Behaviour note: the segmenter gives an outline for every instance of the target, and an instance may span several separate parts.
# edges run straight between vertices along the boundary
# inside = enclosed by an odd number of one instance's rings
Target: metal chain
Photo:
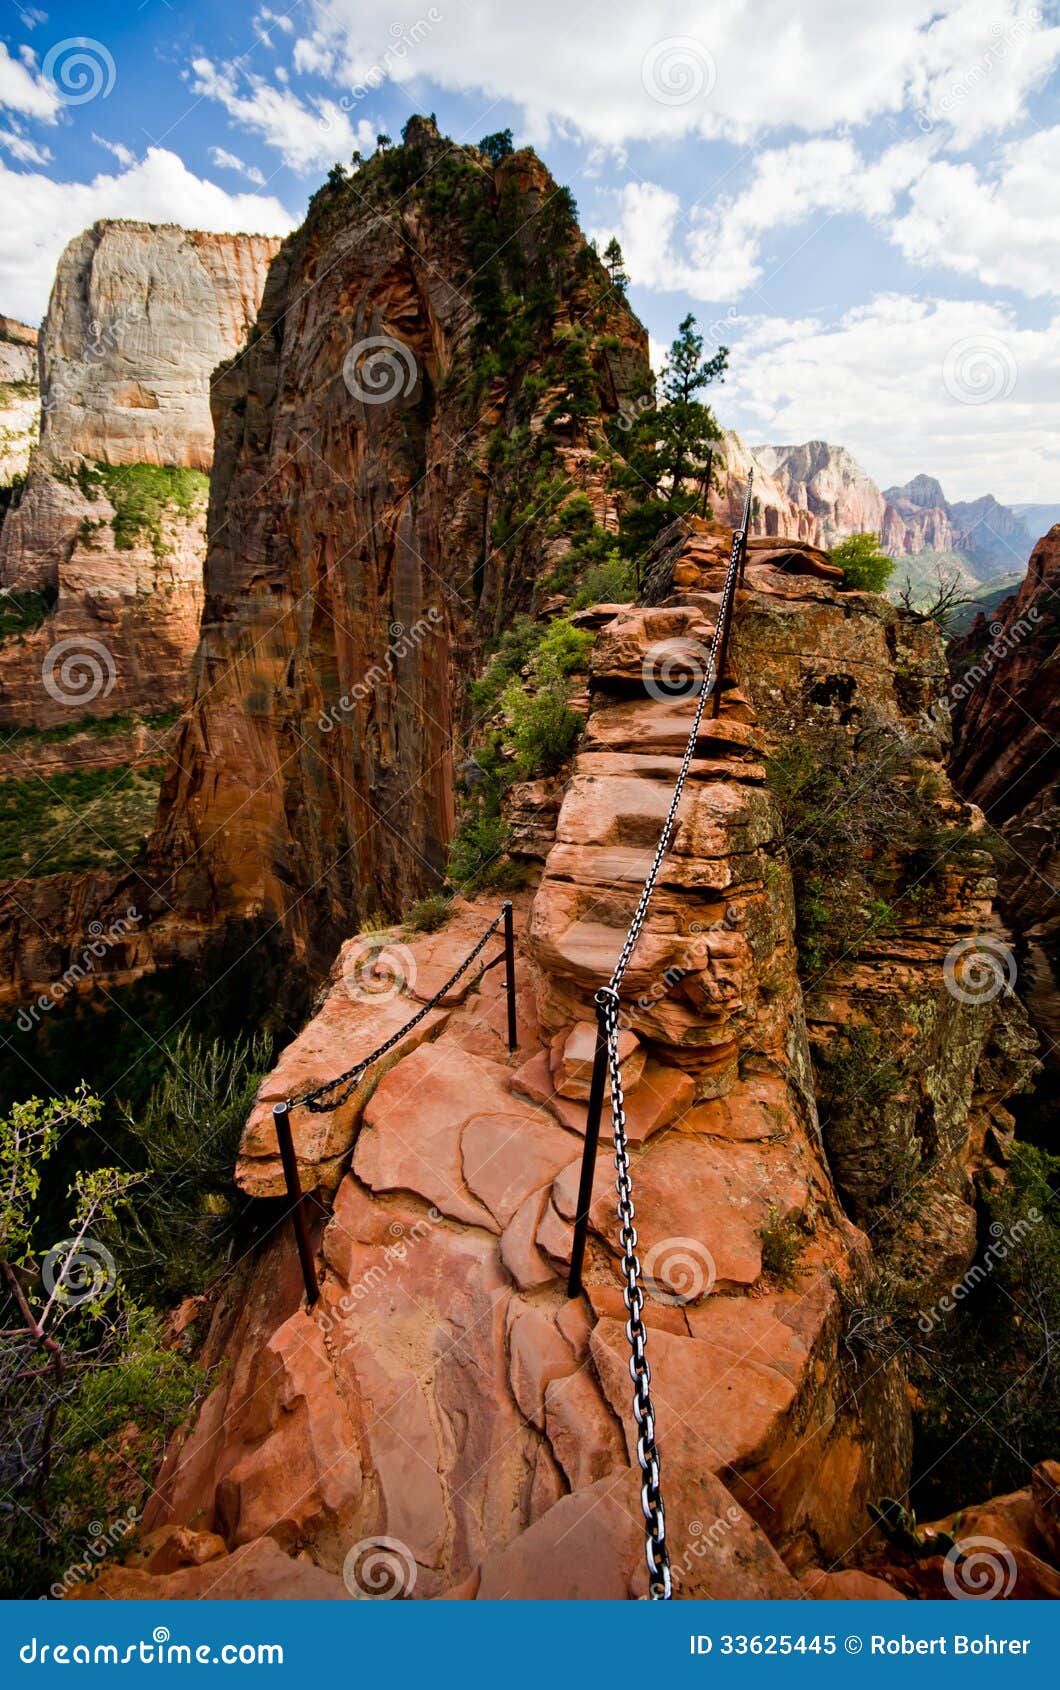
[[[289,1101],[289,1108],[303,1106],[315,1113],[330,1112],[341,1105],[357,1088],[369,1067],[399,1043],[446,995],[481,953],[487,943],[503,922],[505,911],[503,907],[501,912],[485,932],[474,948],[451,976],[406,1024],[354,1066],[322,1085]],[[339,1087],[343,1088],[338,1095],[332,1095]]]
[[[655,1439],[655,1418],[650,1393],[651,1374],[646,1352],[646,1331],[643,1319],[644,1296],[641,1284],[629,1155],[618,1044],[619,999],[612,987],[601,988],[595,999],[603,1008],[606,1026],[620,1242],[622,1251],[623,1297],[628,1314],[626,1333],[631,1350],[630,1373],[634,1385],[633,1410],[638,1430],[637,1455],[642,1472],[641,1503],[645,1521],[645,1552],[649,1575],[649,1592],[651,1599],[668,1600],[672,1597],[672,1580],[666,1536],[659,1456]]]
[[[707,698],[712,692],[724,629],[732,613],[750,512],[751,480],[749,476],[741,525],[735,534],[698,702],[664,827],[610,983],[597,992],[595,1000],[603,1013],[607,1048],[624,1302],[628,1313],[626,1334],[630,1349],[630,1375],[633,1382],[633,1412],[637,1427],[637,1457],[643,1475],[641,1502],[645,1523],[645,1551],[651,1599],[671,1600],[672,1584],[653,1405],[650,1392],[651,1374],[646,1352],[647,1333],[643,1319],[644,1299],[639,1258],[618,1040],[621,982],[640,935],[670,840],[698,737]]]
[[[731,613],[749,519],[752,481],[749,475],[741,527],[734,532],[729,562],[696,710],[669,808],[652,863],[645,881],[623,946],[609,983],[612,990],[617,993],[641,932],[661,867],[667,853],[681,798],[694,753],[707,699],[713,690],[718,658],[726,624]]]

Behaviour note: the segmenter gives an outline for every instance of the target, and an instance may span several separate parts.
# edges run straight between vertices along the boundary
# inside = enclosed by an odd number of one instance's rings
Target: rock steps
[[[710,638],[700,607],[679,604],[658,611],[623,608],[601,628],[592,660],[592,713],[558,813],[556,840],[529,908],[519,899],[519,1051],[506,1051],[501,970],[480,975],[425,1019],[354,1099],[330,1115],[291,1118],[304,1184],[334,1196],[321,1244],[321,1297],[311,1314],[290,1305],[293,1250],[285,1229],[253,1271],[240,1308],[217,1311],[210,1353],[236,1357],[170,1462],[146,1527],[158,1534],[191,1521],[223,1536],[226,1552],[201,1570],[201,1594],[218,1587],[234,1551],[270,1536],[337,1575],[351,1548],[384,1536],[402,1545],[407,1593],[420,1597],[640,1596],[645,1587],[632,1452],[628,1362],[617,1262],[607,1111],[591,1214],[584,1297],[568,1303],[564,1285],[585,1124],[585,1036],[595,988],[610,975],[666,810],[693,703],[634,693],[649,649],[663,641]],[[862,1529],[871,1471],[834,1348],[838,1283],[857,1273],[865,1244],[840,1216],[818,1155],[790,924],[790,888],[775,855],[780,828],[761,774],[762,736],[735,687],[704,727],[666,870],[625,984],[627,1110],[669,1531],[679,1596],[796,1596],[800,1590],[777,1550],[798,1570],[819,1555],[839,1557]],[[463,905],[438,936],[372,935],[378,954],[365,971],[359,938],[342,948],[323,1006],[265,1082],[245,1133],[237,1175],[252,1195],[279,1190],[270,1103],[345,1068],[429,999],[498,911],[498,899]],[[795,1256],[788,1290],[765,1259],[778,1226]],[[402,987],[382,1003],[369,993],[390,971]],[[273,1276],[281,1260],[288,1289],[278,1304]]]

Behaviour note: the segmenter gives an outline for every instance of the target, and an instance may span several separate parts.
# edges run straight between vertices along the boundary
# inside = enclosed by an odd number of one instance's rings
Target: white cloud
[[[33,55],[24,48],[22,61],[11,57],[5,44],[0,41],[0,106],[49,122],[54,122],[61,103],[55,87],[43,79],[36,70]]]
[[[278,151],[289,168],[302,173],[340,160],[346,163],[355,144],[355,135],[346,112],[332,100],[314,98],[308,106],[289,89],[277,87],[256,74],[241,73],[232,65],[217,66],[209,58],[199,57],[192,62],[194,94],[218,101],[237,125],[259,136]]]
[[[991,181],[983,178],[972,164],[939,161],[926,170],[913,188],[909,212],[894,225],[893,237],[907,258],[943,266],[993,285],[1008,286],[1035,297],[1060,294],[1060,127],[1053,127],[1007,146],[1002,152],[999,169]]]
[[[120,142],[113,142],[93,132],[92,137],[93,141],[110,153],[124,168],[133,164],[135,160],[135,154],[130,148]]]
[[[265,182],[264,174],[255,166],[249,165],[236,155],[219,146],[210,147],[210,155],[212,162],[220,168],[226,168],[244,176],[249,180],[259,186],[263,186]]]
[[[676,194],[651,183],[628,183],[618,193],[618,233],[631,279],[659,291],[683,291],[700,301],[717,302],[735,299],[762,278],[761,246],[767,234],[779,228],[795,226],[809,218],[825,218],[840,212],[857,212],[876,219],[891,211],[897,196],[921,169],[933,142],[921,140],[894,145],[872,163],[861,157],[850,138],[812,140],[757,153],[748,187],[732,198],[719,198],[684,215]]]
[[[973,498],[992,490],[1003,502],[1053,497],[1060,471],[1060,320],[1042,329],[1022,329],[1007,309],[986,303],[881,295],[829,325],[815,320],[759,319],[737,343],[723,393],[722,416],[752,442],[789,443],[820,437],[845,444],[882,485],[903,482],[920,470],[937,476],[950,499]]]
[[[48,164],[52,157],[50,150],[45,146],[37,144],[24,134],[18,125],[13,122],[11,128],[0,128],[0,143],[18,163],[42,165]]]
[[[263,45],[273,46],[272,31],[285,35],[293,35],[295,26],[289,14],[277,14],[264,5],[254,17],[252,26]]]
[[[921,104],[949,129],[977,132],[1010,124],[1060,55],[1060,32],[1027,0],[888,0],[888,5],[854,6],[843,0],[719,0],[637,0],[636,6],[572,7],[567,0],[542,0],[517,8],[508,0],[477,0],[447,9],[423,5],[397,37],[391,0],[311,0],[311,26],[295,45],[295,67],[331,76],[344,88],[359,84],[379,65],[394,82],[421,75],[448,89],[510,100],[523,110],[523,131],[537,143],[563,128],[601,144],[698,134],[744,139],[790,126],[815,135]],[[955,85],[962,77],[970,92],[954,99]]]
[[[58,259],[68,240],[98,219],[119,217],[181,224],[194,230],[287,233],[295,221],[274,197],[247,193],[233,195],[211,182],[193,175],[176,154],[161,148],[150,148],[143,159],[120,174],[98,175],[89,183],[60,182],[38,173],[14,173],[0,163],[0,198],[6,209],[0,225],[0,299],[6,312],[31,323],[41,320]]]

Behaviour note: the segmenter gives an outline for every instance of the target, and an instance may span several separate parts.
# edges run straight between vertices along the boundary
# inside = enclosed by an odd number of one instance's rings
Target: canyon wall
[[[37,369],[37,330],[8,317],[0,316],[0,519],[9,499],[12,485],[25,474],[39,431],[40,403]]]
[[[442,881],[454,822],[454,757],[465,685],[479,651],[534,597],[556,556],[569,547],[577,509],[614,523],[599,456],[603,423],[646,378],[646,335],[578,230],[569,199],[532,153],[515,153],[494,166],[474,149],[452,149],[427,120],[413,119],[403,148],[377,155],[349,181],[332,180],[315,195],[306,221],[274,262],[248,352],[219,373],[213,392],[217,429],[203,623],[192,708],[178,738],[155,849],[175,870],[176,901],[199,912],[273,910],[296,945],[326,963],[351,926],[373,909],[396,910]]]
[[[1060,690],[1055,683],[1060,630],[1057,608],[1060,586],[1060,524],[1037,541],[1021,587],[987,619],[980,615],[967,635],[950,643],[951,685],[949,698],[956,730],[952,777],[958,791],[981,805],[991,823],[1000,830],[1010,850],[1000,869],[1001,903],[1018,936],[1019,989],[1039,1029],[1054,1091],[1060,1023],[1060,738]]]
[[[24,613],[24,627],[4,643],[0,699],[0,726],[43,729],[65,727],[78,718],[164,712],[185,702],[201,604],[207,481],[213,451],[208,391],[213,369],[240,346],[256,313],[267,266],[279,244],[272,238],[207,234],[130,222],[103,222],[72,240],[60,260],[40,340],[42,434],[24,488],[7,513],[0,536],[0,582],[8,604]]]

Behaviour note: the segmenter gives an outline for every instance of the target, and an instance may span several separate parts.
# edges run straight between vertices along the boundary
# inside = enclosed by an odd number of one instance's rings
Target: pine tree
[[[612,286],[618,291],[624,294],[627,288],[629,279],[624,269],[624,261],[621,246],[616,237],[612,236],[603,254],[604,261],[608,268]]]

